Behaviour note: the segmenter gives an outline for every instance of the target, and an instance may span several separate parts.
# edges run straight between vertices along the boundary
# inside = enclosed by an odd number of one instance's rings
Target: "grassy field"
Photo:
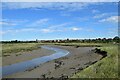
[[[103,43],[105,44],[101,43],[41,43],[41,45],[55,45],[68,46],[73,46],[86,47],[99,47],[103,45],[109,45],[111,44],[107,44]]]
[[[118,46],[117,45],[113,45],[105,46],[105,45],[102,47],[98,47],[101,49],[108,52],[108,56],[105,58],[101,60],[87,68],[82,71],[81,71],[71,77],[74,78],[118,78]]]
[[[2,44],[2,56],[8,56],[12,53],[22,52],[34,50],[34,49],[38,49],[39,48],[37,47],[41,45],[38,43],[5,43],[7,44]]]

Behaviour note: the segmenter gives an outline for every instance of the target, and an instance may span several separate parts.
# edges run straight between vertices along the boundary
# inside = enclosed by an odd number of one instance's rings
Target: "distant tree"
[[[104,38],[102,40],[103,44],[104,43],[108,42],[106,40],[108,39]]]
[[[19,40],[15,40],[11,41],[11,43],[17,43],[18,41]]]
[[[113,39],[112,38],[108,38],[107,41],[107,43],[109,43],[113,41]]]
[[[67,41],[69,41],[69,38],[67,38]]]
[[[120,39],[118,36],[117,36],[113,38],[113,41],[117,43],[119,43]]]
[[[103,39],[99,38],[98,37],[97,42],[102,42],[102,40]]]

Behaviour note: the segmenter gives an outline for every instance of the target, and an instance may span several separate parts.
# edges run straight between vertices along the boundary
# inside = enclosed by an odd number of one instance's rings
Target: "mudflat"
[[[13,54],[15,53],[12,54],[11,52],[11,55],[6,57],[2,57],[2,66],[13,64],[20,62],[26,61],[29,60],[40,57],[50,55],[56,52],[54,51],[42,48],[41,48],[36,50],[25,52],[20,52]]]
[[[6,76],[6,78],[48,78],[46,77],[51,78],[60,78],[61,76],[70,77],[74,74],[75,74],[79,71],[81,71],[85,68],[100,60],[102,57],[101,55],[97,54],[92,51],[90,51],[96,47],[80,47],[76,48],[75,46],[62,46],[54,45],[50,45],[51,47],[55,47],[67,50],[71,53],[70,54],[64,57],[54,60],[47,62],[36,67],[32,69],[29,69],[23,72],[19,72],[11,75]],[[25,56],[30,57],[34,55],[35,54],[32,54],[28,56],[27,55]],[[43,55],[42,56],[45,54],[45,51],[44,53],[42,52]],[[50,51],[49,54],[46,53],[48,55],[50,55]],[[38,54],[36,53],[35,53],[36,55]],[[24,56],[23,59],[25,58]],[[20,56],[22,56],[21,54]],[[16,59],[18,59],[17,57]],[[13,60],[12,58],[11,60]]]

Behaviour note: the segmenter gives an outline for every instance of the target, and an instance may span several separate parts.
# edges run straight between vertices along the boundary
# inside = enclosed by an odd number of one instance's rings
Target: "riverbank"
[[[70,54],[64,57],[51,61],[48,62],[38,66],[34,68],[29,70],[29,69],[23,72],[16,73],[12,75],[6,76],[6,78],[40,78],[47,77],[51,78],[53,77],[58,78],[62,76],[66,76],[68,77],[73,76],[71,75],[78,73],[76,72],[80,71],[89,66],[92,64],[93,64],[101,59],[102,56],[95,53],[91,51],[91,50],[95,48],[96,47],[82,47],[68,46],[64,46],[52,45],[50,46],[55,47],[67,50],[71,53]],[[56,66],[56,64],[61,64],[58,66]]]
[[[40,44],[38,43],[3,43],[1,44],[2,48],[2,54],[0,56],[5,57],[11,56],[11,54],[14,54],[19,55],[16,53],[20,52],[23,53],[21,52],[26,52],[34,50],[40,49]]]
[[[117,79],[119,76],[118,72],[119,73],[120,72],[118,68],[119,68],[119,64],[118,66],[119,60],[118,61],[119,55],[118,57],[119,53],[119,45],[114,45],[110,44],[112,45],[106,46],[100,47],[100,49],[106,51],[107,53],[107,57],[106,57],[95,64],[87,68],[80,72],[79,72],[71,77],[72,78],[112,78],[110,79],[115,78]]]
[[[37,48],[39,49],[25,52],[11,53],[11,55],[6,57],[2,57],[2,66],[13,64],[20,62],[21,62],[34,59],[35,58],[41,57],[53,54],[54,53],[56,52],[54,51],[42,48]]]

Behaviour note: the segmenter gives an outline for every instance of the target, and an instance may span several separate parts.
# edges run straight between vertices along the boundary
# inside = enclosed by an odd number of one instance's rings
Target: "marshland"
[[[42,48],[42,46],[54,47],[60,49],[61,49],[69,51],[69,54],[60,58],[48,61],[42,64],[32,67],[28,67],[26,70],[9,75],[5,76],[7,78],[29,78],[27,77],[35,78],[39,77],[40,78],[60,78],[61,76],[65,78],[101,78],[99,77],[108,78],[114,78],[118,76],[118,45],[119,39],[117,36],[109,41],[109,39],[106,39],[106,42],[102,42],[103,39],[99,40],[98,42],[97,38],[94,42],[94,40],[86,40],[85,42],[81,42],[82,40],[75,42],[76,41],[72,42],[71,40],[63,40],[63,42],[50,42],[46,41],[44,42],[36,41],[31,43],[25,42],[26,43],[16,42],[13,43],[9,42],[3,42],[2,45],[2,49],[3,65],[1,66],[10,66],[10,65],[22,62],[33,60],[33,59],[45,56],[50,56],[48,55],[56,54],[56,52],[52,50]],[[103,53],[103,54],[101,53],[102,51]],[[96,49],[96,53],[95,51]],[[105,57],[104,55],[105,53]]]

